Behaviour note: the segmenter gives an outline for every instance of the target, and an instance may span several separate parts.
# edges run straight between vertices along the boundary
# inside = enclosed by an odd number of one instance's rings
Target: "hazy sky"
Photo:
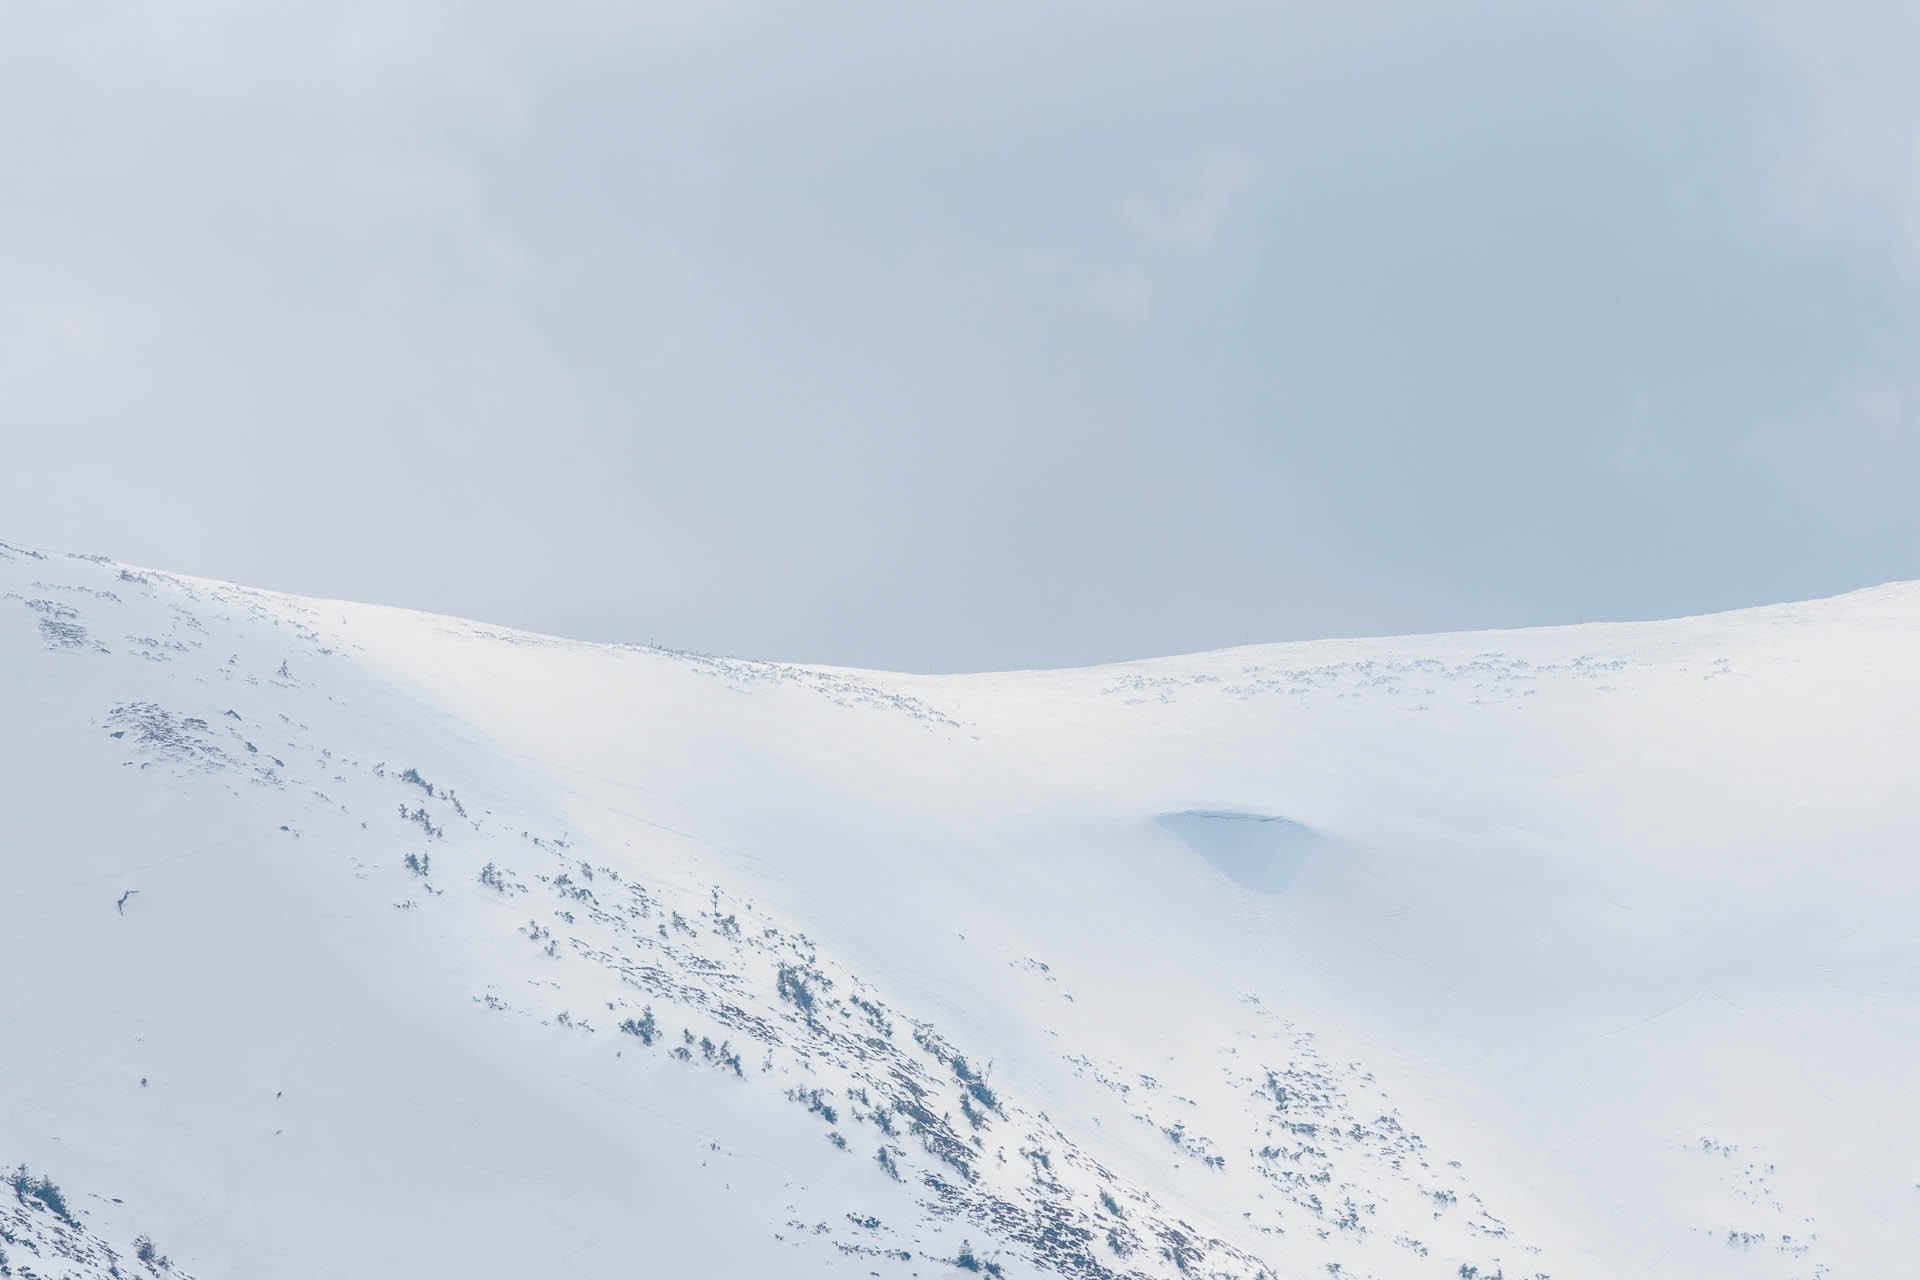
[[[915,670],[1069,664],[1274,639],[1666,615],[1799,598],[1920,573],[1920,5],[1805,4],[771,3],[290,5],[9,0],[0,31],[0,536],[281,589],[409,605],[579,636]]]

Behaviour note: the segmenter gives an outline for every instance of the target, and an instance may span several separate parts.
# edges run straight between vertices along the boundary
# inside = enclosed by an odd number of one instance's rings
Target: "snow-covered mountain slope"
[[[1920,586],[1679,622],[1261,647],[1079,671],[935,678],[797,667],[565,641],[392,609],[307,600],[0,544],[0,1161],[33,1171],[0,1206],[0,1276],[155,1274],[134,1240],[204,1277],[787,1276],[1653,1277],[1779,1280],[1906,1274],[1920,1257],[1920,870]],[[64,1219],[33,1192],[42,1177],[63,1192]]]

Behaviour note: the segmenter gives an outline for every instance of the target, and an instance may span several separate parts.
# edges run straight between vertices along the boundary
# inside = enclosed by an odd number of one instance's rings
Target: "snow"
[[[1920,787],[1920,585],[1674,622],[1264,646],[1084,670],[939,677],[800,667],[560,640],[402,610],[308,600],[0,543],[0,762],[8,817],[0,847],[0,1157],[63,1187],[77,1226],[6,1197],[0,1249],[46,1276],[111,1274],[47,1260],[64,1231],[125,1271],[140,1234],[193,1276],[943,1276],[967,1252],[1009,1276],[1811,1277],[1903,1274],[1920,1246],[1920,1118],[1909,1084],[1920,1050]]]
[[[1304,870],[1323,856],[1336,856],[1329,842],[1312,829],[1284,817],[1226,811],[1185,811],[1162,815],[1158,822],[1227,878],[1243,888],[1265,892],[1282,892],[1291,886]]]

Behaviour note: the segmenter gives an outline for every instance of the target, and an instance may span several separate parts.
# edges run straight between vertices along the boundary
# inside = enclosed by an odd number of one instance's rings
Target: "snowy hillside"
[[[1920,784],[1920,586],[1896,585],[1820,602],[1665,623],[1257,647],[1078,671],[930,677],[797,667],[566,641],[394,609],[306,600],[0,543],[0,1165],[17,1172],[0,1192],[0,1276],[397,1277],[811,1276],[1700,1278],[1779,1280],[1903,1275],[1920,1263]]]

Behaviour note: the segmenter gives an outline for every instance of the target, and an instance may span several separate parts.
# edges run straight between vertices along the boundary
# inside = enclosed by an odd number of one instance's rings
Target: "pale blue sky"
[[[1669,615],[1823,594],[1920,573],[1920,10],[1911,5],[742,4],[324,6],[28,3],[0,12],[0,535],[294,591],[406,604],[568,634],[774,657],[927,670],[1080,663],[1261,640]]]

